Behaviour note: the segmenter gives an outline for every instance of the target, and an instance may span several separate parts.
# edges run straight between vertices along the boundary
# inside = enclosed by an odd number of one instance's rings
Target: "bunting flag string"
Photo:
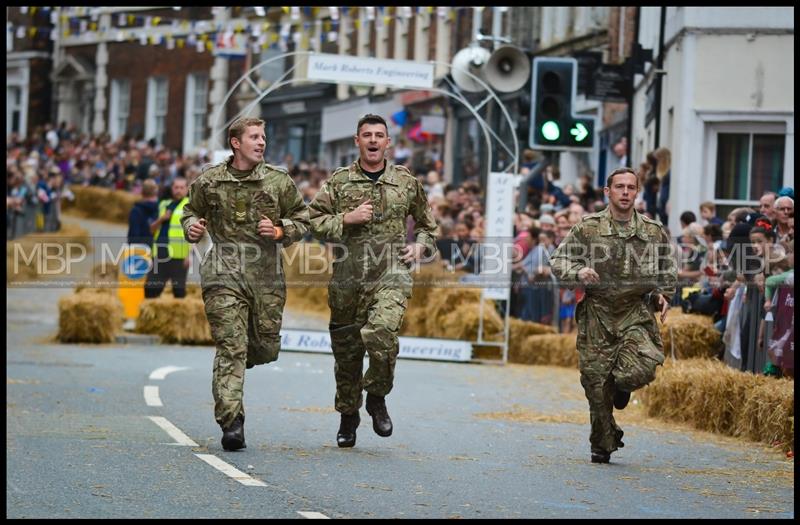
[[[257,17],[233,22],[220,22],[213,20],[192,20],[180,17],[180,13],[156,16],[127,13],[114,13],[104,19],[100,7],[70,7],[59,10],[50,7],[22,6],[19,12],[31,18],[31,23],[7,23],[8,38],[24,39],[45,38],[56,40],[60,38],[106,39],[119,42],[139,42],[143,45],[159,45],[171,50],[195,46],[198,52],[213,49],[213,42],[232,39],[234,34],[246,39],[244,45],[254,49],[278,48],[288,50],[290,43],[297,47],[321,49],[322,43],[338,41],[340,31],[340,17],[348,17],[351,27],[359,29],[362,24],[374,24],[377,29],[390,26],[393,20],[407,23],[409,18],[423,14],[453,21],[457,10],[474,8],[465,6],[368,7],[330,6],[325,12],[323,7],[281,6],[282,21],[267,20],[266,7],[254,7],[252,13]],[[51,26],[32,23],[37,14],[44,14],[50,20]],[[160,33],[143,32],[143,30],[159,27]],[[60,20],[60,33],[55,25]],[[317,18],[324,13],[325,18]]]

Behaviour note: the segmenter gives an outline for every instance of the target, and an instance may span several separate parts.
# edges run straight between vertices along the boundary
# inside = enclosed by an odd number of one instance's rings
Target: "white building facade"
[[[734,207],[756,205],[763,191],[776,191],[785,186],[793,186],[794,160],[794,7],[667,7],[664,12],[663,65],[660,71],[656,69],[657,59],[635,81],[632,158],[640,161],[657,146],[670,148],[672,158],[668,227],[674,236],[680,233],[679,215],[684,211],[692,211],[699,217],[699,205],[706,200],[714,202],[722,219]],[[638,41],[658,54],[662,7],[642,7]],[[660,106],[654,94],[658,75],[662,77]],[[656,124],[659,138],[656,145]]]

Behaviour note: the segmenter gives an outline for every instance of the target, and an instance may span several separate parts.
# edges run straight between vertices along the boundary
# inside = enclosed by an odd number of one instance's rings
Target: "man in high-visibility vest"
[[[190,245],[184,238],[183,228],[181,222],[184,207],[188,202],[188,183],[184,177],[176,177],[173,182],[171,188],[172,200],[162,200],[159,204],[158,218],[150,225],[150,229],[154,236],[153,255],[152,265],[145,284],[145,299],[160,297],[167,281],[172,280],[173,294],[175,298],[182,298],[186,296],[186,278],[191,261]]]

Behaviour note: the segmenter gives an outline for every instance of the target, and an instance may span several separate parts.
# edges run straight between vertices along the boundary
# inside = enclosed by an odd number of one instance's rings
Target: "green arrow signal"
[[[589,134],[587,128],[581,123],[577,123],[574,128],[570,129],[570,134],[574,135],[576,142],[580,142],[584,140]]]

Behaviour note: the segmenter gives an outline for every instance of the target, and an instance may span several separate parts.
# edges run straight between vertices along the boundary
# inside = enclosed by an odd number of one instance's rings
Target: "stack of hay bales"
[[[794,386],[792,380],[772,378],[739,371],[731,368],[719,361],[708,359],[689,359],[685,360],[667,360],[654,381],[637,394],[646,408],[648,415],[669,420],[688,423],[699,429],[763,442],[772,445],[779,442],[785,450],[793,450]]]
[[[576,348],[577,334],[561,334],[553,333],[547,334],[527,336],[520,345],[509,345],[509,362],[524,364],[537,365],[559,366],[573,368],[578,368],[578,354]]]
[[[59,315],[59,330],[57,338],[60,342],[69,343],[109,343],[114,341],[117,333],[121,330],[124,312],[122,304],[115,294],[113,289],[85,289],[78,293],[63,297],[58,301]]]
[[[63,201],[63,210],[75,210],[82,216],[104,220],[112,222],[127,223],[130,211],[135,203],[141,199],[141,197],[125,191],[93,186],[71,186],[70,190],[75,196],[74,202]]]
[[[660,327],[661,336],[664,343],[664,350],[665,356],[670,357],[673,353],[677,359],[685,359],[697,357],[704,357],[708,358],[716,356],[719,352],[721,343],[721,334],[714,328],[712,317],[696,314],[683,314],[680,308],[673,308],[668,311],[667,319]]]
[[[73,245],[81,245],[89,253],[91,246],[90,236],[88,231],[76,225],[70,224],[64,224],[58,232],[42,233],[32,233],[12,241],[7,241],[7,282],[31,281],[44,276],[51,276],[62,267],[66,270],[64,256],[77,257],[81,252]],[[57,244],[57,248],[52,247]]]
[[[159,335],[164,343],[180,344],[214,345],[202,299],[187,294],[187,298],[177,299],[163,295],[159,298],[145,300],[140,307],[140,313],[136,323],[135,332]]]
[[[99,263],[94,266],[91,271],[88,283],[79,283],[76,287],[76,293],[87,292],[112,294],[116,295],[119,286],[118,279],[119,270],[118,266],[111,263]]]
[[[303,242],[294,244],[284,251],[283,266],[287,292],[287,306],[299,310],[317,313],[329,313],[328,300],[328,284],[332,275],[332,266],[330,254],[322,252],[327,248],[317,243],[309,243]]]

